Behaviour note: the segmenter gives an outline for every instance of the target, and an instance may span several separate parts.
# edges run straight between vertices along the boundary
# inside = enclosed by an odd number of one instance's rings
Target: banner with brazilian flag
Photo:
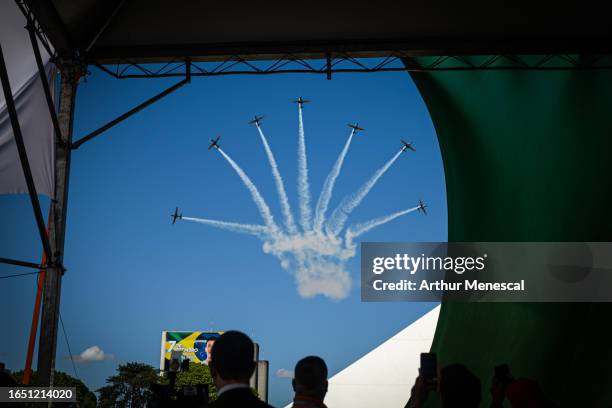
[[[180,353],[181,361],[187,359],[194,363],[207,364],[210,360],[210,352],[215,341],[223,332],[185,331],[162,331],[162,337],[161,348],[160,371],[167,371],[173,354]]]

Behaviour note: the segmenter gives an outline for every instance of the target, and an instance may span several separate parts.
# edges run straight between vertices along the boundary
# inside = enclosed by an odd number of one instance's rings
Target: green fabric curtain
[[[437,134],[445,167],[448,207],[449,241],[612,241],[612,71],[466,71],[418,73],[411,74],[430,112]],[[601,407],[612,405],[612,304],[558,303],[528,303],[478,304],[444,303],[442,308],[432,348],[438,354],[442,365],[462,361],[482,380],[484,403],[488,405],[490,382],[495,364],[507,362],[515,376],[537,380],[547,395],[560,406]]]

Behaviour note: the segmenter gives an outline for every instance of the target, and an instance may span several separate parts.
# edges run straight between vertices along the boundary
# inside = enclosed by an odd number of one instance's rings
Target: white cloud
[[[280,378],[293,378],[294,376],[294,372],[283,368],[281,368],[276,371],[276,376]]]
[[[115,357],[111,354],[105,353],[101,348],[95,345],[86,349],[80,353],[80,355],[73,357],[73,361],[83,363],[98,361],[111,360]]]

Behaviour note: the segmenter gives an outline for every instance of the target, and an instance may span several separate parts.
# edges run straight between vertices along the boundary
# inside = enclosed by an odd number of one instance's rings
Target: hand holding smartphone
[[[438,372],[437,355],[434,353],[421,353],[420,358],[420,367],[419,371],[421,378],[425,384],[430,386],[437,384],[438,376]]]

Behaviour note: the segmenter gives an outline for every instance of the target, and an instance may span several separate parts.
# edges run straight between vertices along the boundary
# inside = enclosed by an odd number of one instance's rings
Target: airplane
[[[307,100],[303,99],[301,96],[296,100],[291,101],[294,103],[297,103],[301,109],[303,106],[303,104],[311,102],[311,100]]]
[[[265,116],[263,115],[259,116],[255,115],[253,119],[248,122],[248,124],[256,124],[254,125],[259,126],[259,124],[263,119]]]
[[[358,126],[358,123],[352,124],[350,124],[350,123],[346,125],[351,128],[356,132],[359,131],[364,131],[365,129],[361,127]]]
[[[402,151],[404,152],[409,149],[409,150],[416,152],[416,149],[412,146],[412,142],[407,142],[403,140],[401,140],[402,145],[403,143],[403,147]]]
[[[209,150],[214,147],[218,149],[220,148],[220,145],[218,143],[220,136],[218,136],[214,139],[211,139],[211,142],[208,148],[208,150]]]
[[[421,212],[421,211],[425,214],[423,215],[427,215],[427,213],[425,209],[427,206],[420,198],[417,207],[417,211]]]
[[[175,213],[171,214],[172,220],[172,224],[176,224],[175,223],[177,219],[182,219],[182,213],[179,214],[179,209],[180,208],[176,207],[174,212]]]

